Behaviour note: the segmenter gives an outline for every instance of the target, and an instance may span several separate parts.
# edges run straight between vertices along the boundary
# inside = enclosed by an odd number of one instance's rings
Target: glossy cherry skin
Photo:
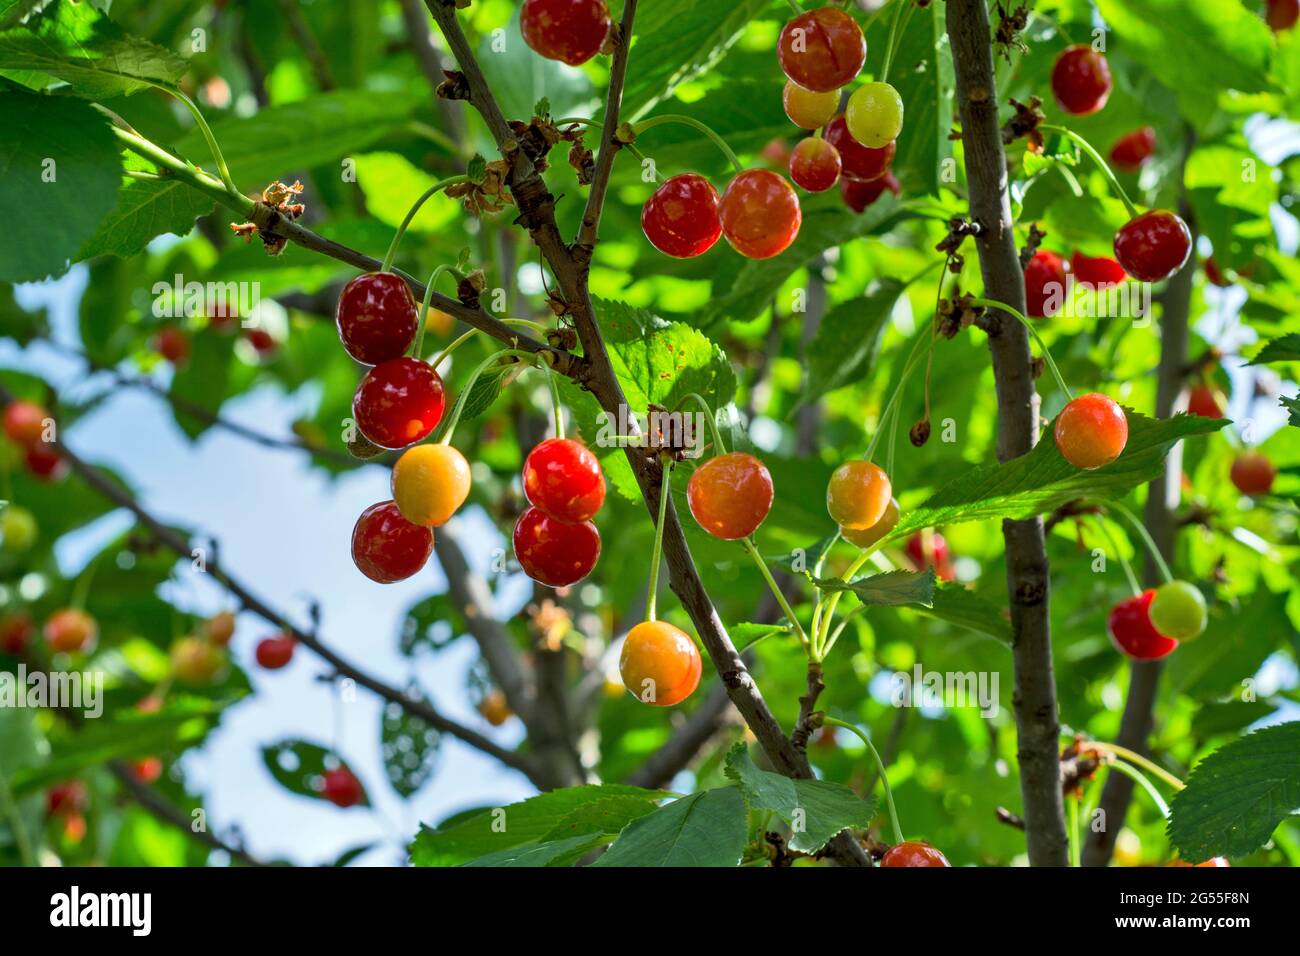
[[[694,642],[685,632],[663,621],[645,621],[633,627],[625,639],[620,658],[620,672],[625,687],[639,700],[653,706],[672,706],[687,698],[698,686],[702,672],[702,659]]]
[[[210,642],[194,636],[187,636],[174,641],[169,651],[169,656],[173,675],[183,683],[197,686],[208,685],[216,682],[226,669],[227,656],[224,650]]]
[[[1156,150],[1156,135],[1153,127],[1145,126],[1131,132],[1120,138],[1111,148],[1110,159],[1113,166],[1124,172],[1136,172]]]
[[[471,485],[471,469],[463,454],[450,445],[424,443],[406,450],[394,466],[391,479],[392,496],[403,517],[414,524],[429,527],[441,527],[459,509],[468,496]]]
[[[845,86],[859,74],[865,62],[868,45],[861,29],[852,17],[840,9],[828,6],[800,13],[785,24],[778,39],[778,58],[782,69],[788,78],[806,89],[818,92],[829,92]]]
[[[783,106],[787,116],[795,125],[807,130],[818,129],[828,124],[838,111],[840,99],[839,91],[817,92],[805,89],[789,79],[783,90]]]
[[[418,329],[418,307],[406,281],[390,271],[360,275],[349,281],[340,294],[336,310],[336,326],[345,349],[352,358],[365,365],[373,366],[403,356],[413,343]]]
[[[25,612],[13,612],[0,617],[0,651],[15,656],[22,653],[36,633],[35,624],[30,615]]]
[[[1153,588],[1121,601],[1112,609],[1108,618],[1108,632],[1112,641],[1119,650],[1132,659],[1146,661],[1162,659],[1178,647],[1178,641],[1159,632],[1150,621],[1149,609],[1156,592]]]
[[[882,518],[869,528],[861,530],[840,527],[840,534],[848,542],[862,549],[873,547],[896,527],[900,519],[900,513],[897,501],[892,497]]]
[[[719,203],[718,211],[724,234],[732,247],[743,256],[753,259],[768,259],[786,250],[797,236],[802,220],[801,206],[793,187],[782,176],[765,169],[750,169],[738,174],[728,186]]]
[[[524,463],[522,481],[525,495],[530,504],[551,518],[570,523],[587,522],[598,513],[605,500],[606,485],[598,459],[585,445],[572,439],[552,438],[541,442],[530,451]]]
[[[1257,452],[1245,452],[1234,460],[1230,470],[1230,479],[1235,487],[1244,494],[1254,496],[1267,494],[1271,492],[1277,471],[1267,456]]]
[[[355,775],[348,768],[340,767],[324,771],[322,776],[320,792],[323,798],[341,808],[348,808],[362,803],[365,798],[364,788]]]
[[[1099,468],[1112,462],[1122,453],[1128,438],[1128,424],[1123,409],[1109,397],[1096,393],[1088,393],[1072,400],[1057,418],[1054,431],[1055,442],[1063,457],[1075,467],[1087,470]]]
[[[896,89],[888,83],[872,82],[858,87],[851,96],[846,107],[845,118],[850,133],[856,141],[867,147],[879,149],[896,140],[903,126],[904,107],[902,99]]]
[[[1266,15],[1266,22],[1274,32],[1281,32],[1291,29],[1300,17],[1300,0],[1268,0],[1268,7]]]
[[[1076,251],[1072,257],[1071,264],[1075,282],[1079,284],[1087,284],[1097,291],[1126,281],[1127,275],[1120,263],[1108,257],[1091,257]]]
[[[527,575],[538,583],[557,588],[571,585],[586,577],[594,567],[599,556],[601,543],[599,534],[594,524],[589,521],[578,523],[566,523],[552,518],[536,508],[530,507],[521,516],[516,524],[513,535],[513,545],[516,558]]]
[[[950,867],[951,865],[941,851],[922,841],[909,841],[896,845],[886,852],[880,863],[880,867]]]
[[[494,726],[500,726],[506,722],[512,714],[504,694],[498,690],[493,690],[485,695],[478,708],[480,713],[488,723]]]
[[[884,175],[874,180],[866,182],[842,176],[839,184],[842,198],[845,204],[856,213],[862,213],[888,190],[895,196],[900,195],[901,185],[892,172],[887,170]]]
[[[206,622],[204,630],[208,640],[218,646],[227,646],[232,638],[235,629],[236,619],[234,613],[230,611],[222,611],[215,615]]]
[[[840,177],[842,165],[838,150],[820,137],[810,137],[801,141],[792,152],[789,170],[791,178],[795,184],[810,192],[822,192],[834,186]]]
[[[1190,640],[1202,634],[1208,622],[1208,617],[1205,599],[1200,590],[1189,582],[1175,580],[1162,585],[1156,589],[1148,608],[1151,623],[1160,634],[1181,640]]]
[[[839,151],[842,164],[842,175],[846,178],[869,182],[883,177],[890,168],[897,146],[893,141],[881,148],[873,148],[862,145],[850,134],[845,118],[842,114],[833,119],[826,129],[825,139]]]
[[[188,335],[181,329],[173,326],[169,326],[160,330],[153,339],[153,349],[172,365],[179,365],[187,361],[191,353],[191,345]]]
[[[371,369],[362,380],[354,396],[353,415],[360,432],[375,445],[391,449],[402,448],[426,438],[441,421],[445,408],[445,395],[442,379],[427,362],[408,357],[402,357],[385,362]]]
[[[827,508],[832,519],[840,526],[853,530],[868,530],[883,518],[891,500],[892,491],[890,479],[884,470],[870,462],[859,460],[842,463],[832,474],[827,487]]]
[[[1106,57],[1086,45],[1075,45],[1069,47],[1058,56],[1051,73],[1051,85],[1058,103],[1063,110],[1074,115],[1087,115],[1097,112],[1105,106],[1112,88],[1112,80]]]
[[[1041,249],[1034,254],[1024,271],[1027,315],[1034,318],[1043,318],[1057,313],[1064,304],[1067,275],[1071,270],[1070,263],[1056,253]]]
[[[1192,241],[1189,227],[1179,216],[1166,210],[1151,210],[1129,221],[1115,234],[1114,247],[1116,257],[1126,271],[1137,279],[1147,282],[1159,282],[1175,273],[1185,264],[1191,253]]]
[[[699,174],[687,173],[671,177],[658,187],[643,207],[641,220],[644,233],[654,247],[665,254],[677,258],[691,258],[702,254],[712,248],[722,234],[722,224],[718,214],[719,195],[711,183]]]
[[[291,635],[281,634],[262,639],[255,648],[255,656],[258,664],[264,669],[273,670],[285,667],[292,659],[297,642]]]
[[[724,540],[735,540],[748,537],[759,527],[770,511],[774,498],[773,483],[768,469],[754,456],[740,452],[732,452],[712,458],[695,470],[688,483],[687,496],[691,513],[699,525],[712,536]]]
[[[377,583],[386,584],[409,578],[423,568],[428,561],[433,549],[433,533],[429,528],[413,524],[403,517],[395,502],[390,500],[372,505],[361,514],[354,527],[351,545],[353,562],[361,572]]]
[[[3,424],[5,433],[10,440],[23,447],[29,447],[44,441],[45,422],[49,417],[45,409],[35,403],[23,400],[15,400],[5,406]]]
[[[526,43],[543,57],[576,66],[586,62],[598,53],[610,29],[611,19],[604,0],[525,0],[521,14],[521,31]]]
[[[34,477],[47,481],[55,481],[62,477],[67,471],[67,466],[54,443],[39,442],[25,449],[24,456],[24,462],[27,469]]]
[[[1197,384],[1190,390],[1188,408],[1189,413],[1211,419],[1221,419],[1223,415],[1223,401],[1221,393],[1205,384]]]
[[[44,627],[44,636],[51,649],[57,652],[89,651],[93,646],[98,634],[97,624],[93,617],[83,611],[73,608],[58,610],[48,618]]]
[[[933,568],[940,581],[952,581],[955,577],[952,565],[950,549],[943,535],[936,531],[930,533],[927,548],[927,536],[921,533],[913,534],[907,541],[904,550],[913,568],[920,572],[928,567]]]

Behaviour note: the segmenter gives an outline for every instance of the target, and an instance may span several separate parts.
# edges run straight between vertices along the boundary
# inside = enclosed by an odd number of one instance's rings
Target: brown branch
[[[1015,692],[1013,698],[1028,849],[1031,865],[1067,866],[1068,852],[1059,769],[1059,723],[1051,653],[1048,593],[1048,567],[1042,519],[1003,522],[1014,647]],[[986,295],[1024,311],[1024,287],[1010,213],[1006,159],[999,126],[986,0],[947,0],[946,18],[957,82],[967,178],[970,184],[971,218],[981,226],[976,240]],[[998,406],[998,458],[1003,462],[1027,453],[1036,442],[1039,429],[1039,401],[1034,387],[1027,331],[1009,315],[992,312],[987,327],[995,377]]]

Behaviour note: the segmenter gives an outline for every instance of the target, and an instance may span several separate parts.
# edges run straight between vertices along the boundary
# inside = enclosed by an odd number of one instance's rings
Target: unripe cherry
[[[406,280],[391,272],[361,274],[349,281],[340,294],[336,311],[336,326],[345,349],[352,358],[365,365],[373,366],[400,357],[408,351],[416,336],[418,325],[418,308]]]
[[[1074,115],[1087,115],[1097,112],[1105,106],[1112,88],[1111,74],[1105,56],[1086,45],[1075,45],[1067,48],[1057,58],[1051,74],[1051,85],[1058,103],[1065,111]]]
[[[1087,470],[1099,468],[1112,462],[1122,453],[1128,438],[1128,424],[1124,411],[1112,398],[1096,393],[1089,393],[1073,399],[1063,410],[1056,420],[1054,431],[1055,442],[1063,457],[1075,467]]]
[[[228,645],[234,633],[236,621],[235,614],[229,610],[220,612],[206,621],[204,628],[206,636],[213,644],[223,647]]]
[[[1189,582],[1176,580],[1165,583],[1156,589],[1148,607],[1151,624],[1163,635],[1180,640],[1191,640],[1204,632],[1208,622],[1208,614],[1205,599],[1200,590]]]
[[[1179,216],[1166,210],[1151,210],[1129,221],[1114,236],[1114,250],[1118,261],[1129,274],[1144,282],[1159,282],[1174,274],[1185,264],[1191,253],[1192,241],[1189,227]]]
[[[793,187],[780,175],[764,169],[749,169],[738,174],[727,187],[717,208],[724,233],[730,245],[743,256],[754,259],[772,258],[787,249],[797,236],[802,220],[800,204]]]
[[[802,87],[788,79],[783,90],[783,106],[787,116],[795,125],[807,130],[815,130],[827,125],[838,111],[840,99],[839,91],[815,92]]]
[[[1264,495],[1271,492],[1277,471],[1267,456],[1254,450],[1240,454],[1233,462],[1230,471],[1230,480],[1241,493],[1253,496]]]
[[[525,495],[530,504],[556,520],[573,523],[588,521],[598,513],[605,501],[606,487],[603,473],[596,455],[581,443],[568,438],[551,438],[540,443],[529,452],[522,471],[522,481]]]
[[[806,89],[818,92],[829,92],[845,86],[859,74],[865,64],[867,44],[861,29],[850,15],[835,7],[826,6],[799,14],[786,23],[778,37],[778,58],[782,69],[788,78]]]
[[[641,220],[644,233],[654,247],[667,255],[677,258],[692,258],[709,250],[722,235],[722,224],[718,214],[719,195],[711,183],[704,177],[692,172],[671,177],[659,186],[643,206]]]
[[[169,656],[173,675],[183,683],[197,686],[208,685],[217,681],[223,674],[226,668],[227,656],[223,649],[201,638],[194,636],[187,636],[174,641],[169,652]]]
[[[351,550],[354,563],[361,572],[377,583],[386,584],[409,578],[423,568],[428,561],[433,549],[433,533],[429,528],[413,524],[403,517],[395,502],[390,500],[372,505],[363,512],[354,526],[351,542]]]
[[[819,137],[810,137],[801,141],[793,150],[789,169],[791,178],[795,184],[810,192],[822,192],[832,187],[839,180],[841,172],[841,161],[838,151],[825,140]]]
[[[839,525],[850,530],[868,530],[883,518],[891,500],[891,482],[884,470],[870,462],[859,460],[842,463],[832,474],[827,487],[827,508],[832,519]]]
[[[394,465],[391,478],[393,499],[403,517],[414,524],[429,527],[441,527],[459,509],[468,496],[471,485],[471,469],[462,453],[452,446],[439,443],[425,443],[407,449]]]
[[[640,701],[656,706],[673,706],[688,697],[697,688],[702,672],[702,659],[694,642],[685,632],[663,621],[646,621],[634,626],[625,639],[620,658],[620,672],[625,687]]]
[[[735,540],[748,537],[759,527],[771,509],[774,497],[773,483],[768,469],[754,456],[740,452],[732,452],[712,458],[695,470],[688,483],[688,503],[693,517],[706,532],[722,540]]]
[[[896,140],[902,129],[904,114],[903,101],[897,90],[888,83],[872,82],[860,86],[851,96],[846,107],[845,120],[850,133],[856,141],[869,148],[879,149]]]

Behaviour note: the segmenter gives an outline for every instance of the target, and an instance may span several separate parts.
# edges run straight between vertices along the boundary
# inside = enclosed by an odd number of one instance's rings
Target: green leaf
[[[606,834],[596,833],[559,840],[537,843],[531,843],[494,852],[460,865],[467,867],[542,867],[570,865],[573,861],[610,841]]]
[[[1047,512],[1075,499],[1104,500],[1121,497],[1137,486],[1151,480],[1161,473],[1165,455],[1177,440],[1214,433],[1228,423],[1182,414],[1166,420],[1154,420],[1126,408],[1129,430],[1127,445],[1118,460],[1090,472],[1073,467],[1062,457],[1052,437],[1054,425],[1049,424],[1041,440],[1030,453],[1002,464],[979,466],[961,476],[906,514],[889,539],[903,538],[923,528],[990,519],[1022,519]]]
[[[1288,410],[1288,422],[1290,425],[1300,427],[1300,395],[1290,397],[1282,396],[1279,403]]]
[[[389,702],[384,705],[381,721],[381,754],[389,782],[400,796],[408,799],[432,777],[443,735],[421,718],[408,714],[397,702]],[[428,698],[415,687],[407,687],[407,696],[429,703]]]
[[[1004,609],[985,600],[966,587],[955,584],[947,584],[936,587],[932,606],[915,608],[920,613],[973,631],[1001,642],[1009,647],[1012,643],[1012,635],[1009,618]]]
[[[324,799],[318,787],[320,777],[329,769],[348,766],[337,754],[330,750],[306,740],[291,737],[263,747],[261,751],[264,764],[277,782],[290,791],[298,795],[320,800]],[[369,796],[363,790],[362,806],[370,806]]]
[[[110,254],[125,258],[140,254],[154,238],[166,234],[185,236],[193,227],[196,219],[211,212],[216,202],[206,195],[177,180],[150,181],[128,178],[123,181],[117,196],[117,206],[99,225],[95,232],[80,248],[75,258],[81,260],[104,254]],[[126,169],[151,170],[151,164],[134,154],[127,153]]]
[[[1254,365],[1273,363],[1300,362],[1300,333],[1290,333],[1266,343],[1259,351],[1247,364]]]
[[[852,592],[863,604],[879,606],[918,605],[928,607],[933,604],[935,592],[935,574],[932,568],[919,573],[899,570],[859,577],[849,582],[838,579],[811,578],[818,588],[828,592]]]
[[[0,334],[16,342],[21,346],[25,346],[34,338],[45,335],[48,331],[47,309],[43,307],[33,311],[26,310],[17,303],[12,285],[0,285]]]
[[[424,825],[410,847],[412,863],[417,866],[444,866],[462,863],[507,849],[555,839],[552,834],[564,821],[579,818],[569,816],[588,804],[599,803],[607,807],[610,799],[628,799],[622,806],[629,812],[628,821],[639,811],[650,812],[665,795],[661,792],[615,784],[603,784],[557,789],[502,808],[480,810],[445,822],[436,829]],[[597,812],[597,820],[589,820],[590,828],[585,832],[603,831],[612,823]]]
[[[1213,752],[1194,767],[1185,788],[1176,794],[1170,804],[1171,815],[1167,830],[1170,840],[1185,861],[1196,863],[1215,856],[1233,857],[1248,854],[1264,844],[1281,821],[1300,812],[1300,722],[1293,721],[1256,731]]]
[[[1254,674],[1271,654],[1287,645],[1295,632],[1286,611],[1289,595],[1285,592],[1273,593],[1260,581],[1255,592],[1243,600],[1243,606],[1235,613],[1227,613],[1226,607],[1216,606],[1209,619],[1206,632],[1193,641],[1183,643],[1168,664],[1169,680],[1180,692],[1203,699],[1226,695],[1239,688],[1242,678]]]
[[[726,757],[726,775],[737,782],[750,810],[774,812],[793,828],[790,848],[807,853],[816,853],[838,833],[849,828],[867,828],[875,814],[874,800],[864,800],[847,786],[820,780],[796,780],[758,768],[752,761],[745,745],[738,742]]]
[[[701,792],[684,797],[635,820],[624,829],[608,850],[593,866],[604,867],[734,867],[740,862],[747,836],[746,808],[739,791],[731,786]]]
[[[901,279],[885,278],[876,283],[862,298],[856,298],[838,304],[823,317],[813,341],[805,348],[806,380],[800,402],[804,404],[815,401],[832,391],[868,378],[874,366],[883,336],[894,308],[905,287]]]
[[[0,187],[0,221],[10,225],[0,239],[0,281],[22,282],[60,275],[115,205],[121,180],[121,160],[104,116],[75,99],[0,92],[0,128],[6,132],[0,143],[0,168],[5,172]]]
[[[446,592],[430,596],[409,608],[401,625],[399,633],[399,650],[406,656],[411,656],[421,647],[426,647],[435,652],[440,651],[458,639],[465,631],[464,621],[453,605],[450,597]]]

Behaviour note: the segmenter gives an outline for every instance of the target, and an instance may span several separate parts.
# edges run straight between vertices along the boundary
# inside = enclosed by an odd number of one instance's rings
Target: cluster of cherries
[[[25,468],[32,476],[45,481],[55,481],[66,473],[67,468],[52,438],[53,420],[42,406],[32,402],[19,399],[11,402],[5,407],[3,421],[5,435],[21,451]]]
[[[241,329],[237,313],[224,302],[214,301],[207,306],[208,327],[220,333],[231,333],[239,329],[241,336],[261,360],[266,360],[279,350],[279,344],[269,331],[256,325]],[[150,348],[173,366],[180,367],[188,361],[192,353],[192,344],[190,336],[185,329],[178,325],[164,325],[150,338]]]

